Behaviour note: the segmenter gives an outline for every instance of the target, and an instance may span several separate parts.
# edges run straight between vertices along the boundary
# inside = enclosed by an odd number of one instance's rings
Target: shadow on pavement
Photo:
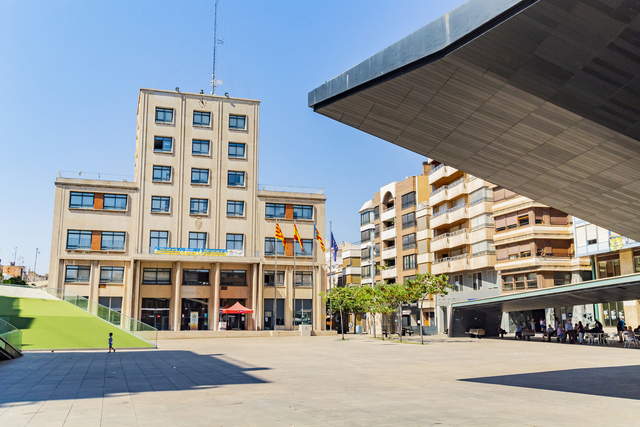
[[[269,369],[263,368],[242,367],[221,359],[218,355],[202,355],[187,351],[119,351],[115,353],[79,352],[28,353],[21,358],[0,364],[0,408],[5,404],[50,400],[99,398],[120,393],[133,393],[210,388],[228,385],[259,384],[267,382],[250,375],[250,372]]]
[[[640,400],[640,383],[638,379],[640,375],[640,366],[622,366],[618,367],[586,368],[557,371],[487,377],[464,379],[460,379],[460,381],[548,390],[599,396]]]

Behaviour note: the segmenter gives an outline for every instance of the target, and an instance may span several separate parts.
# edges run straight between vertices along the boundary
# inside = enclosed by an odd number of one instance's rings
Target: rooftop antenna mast
[[[215,94],[215,90],[216,86],[222,85],[222,80],[216,80],[216,70],[217,48],[217,44],[223,44],[225,40],[219,40],[217,37],[217,24],[218,6],[219,0],[216,0],[215,3],[214,26],[214,39],[213,56],[212,73],[212,77],[211,84],[212,88],[211,95]]]

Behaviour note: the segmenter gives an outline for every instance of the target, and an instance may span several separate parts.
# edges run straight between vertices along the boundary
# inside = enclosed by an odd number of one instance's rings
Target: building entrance
[[[226,330],[247,330],[247,314],[243,313],[220,313],[220,321]],[[233,306],[234,304],[239,303],[246,307],[246,299],[220,299],[220,307],[224,308],[228,308]]]
[[[194,299],[182,298],[182,307],[181,330],[208,330],[208,299]]]
[[[170,330],[169,315],[170,299],[166,298],[142,298],[141,320],[142,322],[159,330]]]

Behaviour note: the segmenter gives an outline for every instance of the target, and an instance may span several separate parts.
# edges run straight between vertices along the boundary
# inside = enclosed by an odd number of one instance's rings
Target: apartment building
[[[361,284],[361,252],[360,245],[346,242],[341,242],[338,247],[334,262],[333,255],[328,249],[325,255],[325,264],[327,268],[327,290],[338,287]]]
[[[589,257],[591,262],[592,276],[597,279],[640,273],[640,243],[598,226],[574,217],[573,222],[575,252],[576,256]],[[640,302],[636,300],[628,301],[614,301],[598,304],[595,309],[589,308],[596,318],[602,322],[605,327],[615,328],[619,318],[625,320],[628,325],[635,327],[640,324]]]
[[[322,192],[272,191],[258,188],[258,151],[259,101],[244,99],[146,89],[140,89],[138,108],[134,183],[57,177],[50,270],[50,286],[67,289],[162,330],[217,330],[221,328],[247,330],[291,329],[302,323],[313,323],[316,329],[322,329],[323,305],[315,290],[324,279],[324,260],[313,243],[314,224],[324,237],[324,196]],[[252,310],[252,314],[220,315],[220,309],[239,303]],[[286,254],[281,244],[274,241],[276,220],[289,243]],[[292,243],[294,221],[303,241],[303,247]],[[278,269],[275,268],[275,251],[278,251]]]
[[[429,181],[430,188],[429,203],[432,212],[430,220],[430,225],[433,235],[430,242],[430,250],[434,256],[430,271],[435,275],[447,274],[451,288],[449,295],[436,297],[438,331],[447,330],[450,308],[453,302],[463,301],[496,295],[500,293],[495,268],[495,251],[493,245],[494,222],[492,216],[493,191],[492,184],[446,165],[430,160]]]

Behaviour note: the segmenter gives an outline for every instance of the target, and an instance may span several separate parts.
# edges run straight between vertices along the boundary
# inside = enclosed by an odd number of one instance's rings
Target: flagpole
[[[329,243],[330,249],[330,261],[329,280],[330,285],[328,290],[329,292],[332,288],[333,283],[332,260],[332,255],[331,251],[334,250],[333,245],[332,224],[331,220],[330,223],[330,239]],[[333,311],[332,304],[330,304],[330,309],[331,313],[330,318],[330,330],[333,331]]]
[[[314,316],[317,312],[314,310],[315,302],[314,286],[315,272],[315,245],[316,235],[317,231],[315,221],[314,223],[314,234],[312,240],[312,281],[311,285],[312,289],[312,316],[311,320],[312,332],[314,329]],[[315,219],[315,214],[314,217]]]
[[[274,304],[273,308],[274,310],[273,315],[274,315],[273,319],[274,319],[273,329],[274,333],[276,331],[277,317],[277,251],[278,253],[277,247],[277,243],[278,239],[277,236],[274,240],[275,250],[275,256],[274,279]]]
[[[296,302],[295,294],[295,290],[296,282],[295,284],[296,276],[296,259],[295,242],[296,240],[294,235],[293,248],[294,257],[293,264],[293,284],[292,288],[293,298],[293,309],[292,330],[295,330],[295,300]],[[294,230],[297,230],[295,219],[294,221]],[[298,243],[301,245],[301,249],[302,247],[301,242]]]

